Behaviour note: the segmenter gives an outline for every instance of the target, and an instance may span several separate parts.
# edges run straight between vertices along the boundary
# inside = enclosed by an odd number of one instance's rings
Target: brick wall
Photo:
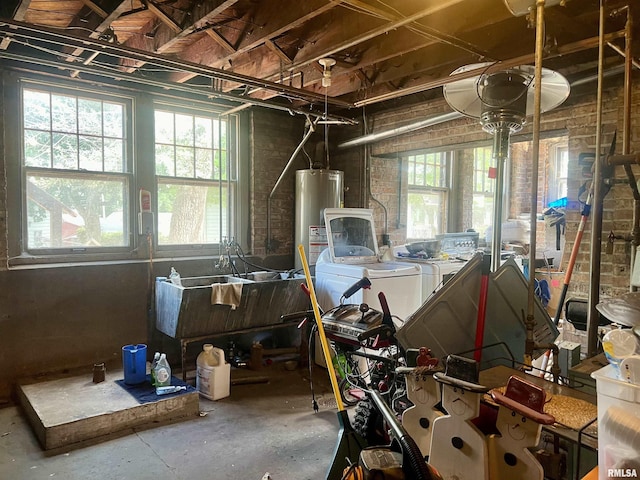
[[[280,184],[271,197],[271,212],[270,217],[271,227],[270,252],[267,251],[268,209],[268,199],[279,178],[304,135],[304,123],[298,118],[280,112],[257,108],[251,112],[250,133],[251,155],[250,164],[251,252],[255,255],[263,256],[267,254],[293,254],[294,226],[295,170],[309,168],[309,161],[302,151],[296,156]],[[305,145],[305,150],[312,156],[314,151],[313,146],[317,139],[312,138]]]

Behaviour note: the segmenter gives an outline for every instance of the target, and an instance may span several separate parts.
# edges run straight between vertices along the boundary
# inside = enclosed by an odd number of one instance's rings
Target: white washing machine
[[[381,310],[377,293],[384,292],[391,314],[405,320],[422,305],[422,272],[420,266],[415,263],[391,261],[381,261],[379,257],[372,209],[331,208],[325,210],[324,215],[329,247],[322,252],[316,264],[315,273],[315,287],[319,303],[322,309],[326,311],[342,303],[367,303],[372,309]],[[360,290],[346,300],[342,298],[344,292],[364,276],[371,281],[371,288]]]
[[[422,278],[421,301],[423,303],[438,289],[465,265],[466,260],[458,258],[448,259],[422,258],[410,255],[407,249],[403,246],[399,246],[393,248],[394,257],[399,259],[404,262],[414,263],[420,266]]]

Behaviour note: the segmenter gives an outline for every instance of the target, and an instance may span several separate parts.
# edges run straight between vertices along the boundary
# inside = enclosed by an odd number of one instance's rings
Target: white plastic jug
[[[203,397],[212,400],[216,400],[230,396],[230,373],[231,365],[225,362],[224,351],[210,344],[205,344],[202,351],[197,358],[196,388]]]

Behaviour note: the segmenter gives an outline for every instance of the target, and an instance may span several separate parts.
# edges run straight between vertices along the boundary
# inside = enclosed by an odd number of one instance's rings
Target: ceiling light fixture
[[[331,71],[332,67],[336,64],[336,60],[329,58],[323,58],[317,61],[323,67],[322,86],[326,88],[327,87],[331,86]]]

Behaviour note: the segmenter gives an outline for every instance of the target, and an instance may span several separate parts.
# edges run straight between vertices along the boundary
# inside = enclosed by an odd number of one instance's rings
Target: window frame
[[[227,212],[229,235],[226,240],[234,238],[240,245],[244,244],[240,240],[243,230],[240,221],[242,214],[241,199],[246,188],[242,184],[241,176],[242,172],[240,157],[240,117],[236,115],[228,115],[225,120],[227,127],[227,161],[228,165],[234,164],[232,175],[236,178],[232,183],[234,187],[228,198]],[[228,185],[230,180],[201,179],[189,177],[158,175],[155,170],[155,122],[154,125],[154,137],[152,146],[154,157],[154,190],[153,195],[155,199],[155,226],[154,247],[159,257],[192,255],[195,250],[207,255],[219,254],[222,247],[221,243],[159,244],[158,225],[159,220],[158,189],[159,183],[173,183],[197,185],[203,185],[223,182]],[[152,110],[152,117],[155,121],[155,110],[169,111],[175,114],[183,114],[195,116],[216,116],[220,117],[224,109],[209,105],[209,108],[196,108],[162,100],[154,100]]]
[[[7,265],[9,269],[40,268],[55,266],[85,265],[111,263],[148,262],[150,258],[178,258],[209,259],[213,256],[221,254],[221,246],[217,244],[174,246],[158,246],[155,233],[152,242],[138,231],[138,193],[141,188],[151,191],[154,222],[157,222],[157,209],[153,121],[155,104],[166,103],[192,111],[209,110],[221,112],[228,108],[223,105],[218,105],[185,95],[167,95],[157,92],[134,91],[118,86],[70,80],[57,80],[53,82],[42,75],[8,71],[3,71],[4,88],[2,100],[5,112],[18,112],[18,116],[4,117],[5,137],[7,210],[17,214],[7,216]],[[26,232],[26,174],[24,170],[22,92],[23,87],[70,93],[76,97],[95,96],[120,103],[125,100],[131,104],[130,111],[125,112],[129,169],[128,202],[125,221],[129,223],[129,245],[81,251],[74,249],[28,251]],[[235,241],[248,252],[249,184],[249,116],[245,111],[232,115],[235,140],[233,146],[237,171],[237,187],[233,201],[236,214],[230,221],[235,229]]]
[[[442,205],[445,210],[445,214],[441,218],[439,226],[440,234],[447,232],[451,207],[452,179],[454,158],[454,152],[449,149],[443,150],[425,150],[408,153],[403,156],[407,171],[406,183],[407,185],[407,207],[406,211],[407,219],[407,228],[406,241],[420,240],[425,238],[414,238],[409,236],[409,213],[408,208],[409,204],[408,199],[410,194],[436,194],[442,198]],[[433,165],[441,171],[438,177],[440,180],[440,184],[435,186],[429,185],[419,185],[415,183],[416,162],[414,158],[422,156],[427,157],[431,155],[438,155],[443,162],[439,164],[422,162],[426,169],[426,165]],[[414,184],[410,181],[412,167],[414,171]],[[426,170],[423,176],[426,184]]]
[[[7,223],[8,257],[7,262],[9,268],[63,263],[67,264],[114,260],[135,256],[138,244],[133,227],[133,196],[135,191],[134,124],[130,119],[134,119],[135,100],[133,96],[109,90],[97,90],[95,86],[79,88],[75,83],[62,81],[53,83],[38,76],[27,76],[4,72],[3,76],[5,80],[4,102],[6,111],[19,112],[14,119],[5,120],[6,144],[7,158],[15,161],[6,161],[7,181],[7,204],[10,211],[17,211],[17,215],[10,216]],[[25,89],[42,91],[52,94],[70,95],[76,98],[85,98],[124,104],[124,115],[125,167],[123,172],[93,171],[88,172],[80,169],[58,169],[29,166],[25,164],[23,94]],[[33,248],[28,246],[27,203],[27,180],[30,173],[40,173],[67,178],[103,179],[108,178],[122,178],[126,184],[126,214],[129,221],[128,238],[124,239],[126,245],[118,246],[90,247]]]
[[[568,173],[569,155],[568,142],[566,138],[564,140],[552,146],[552,162],[552,174],[550,177],[550,186],[547,193],[548,197],[548,202],[554,202],[566,197],[568,193]],[[566,163],[564,173],[562,170],[563,156]],[[565,191],[565,195],[561,195],[560,191],[561,189]]]

